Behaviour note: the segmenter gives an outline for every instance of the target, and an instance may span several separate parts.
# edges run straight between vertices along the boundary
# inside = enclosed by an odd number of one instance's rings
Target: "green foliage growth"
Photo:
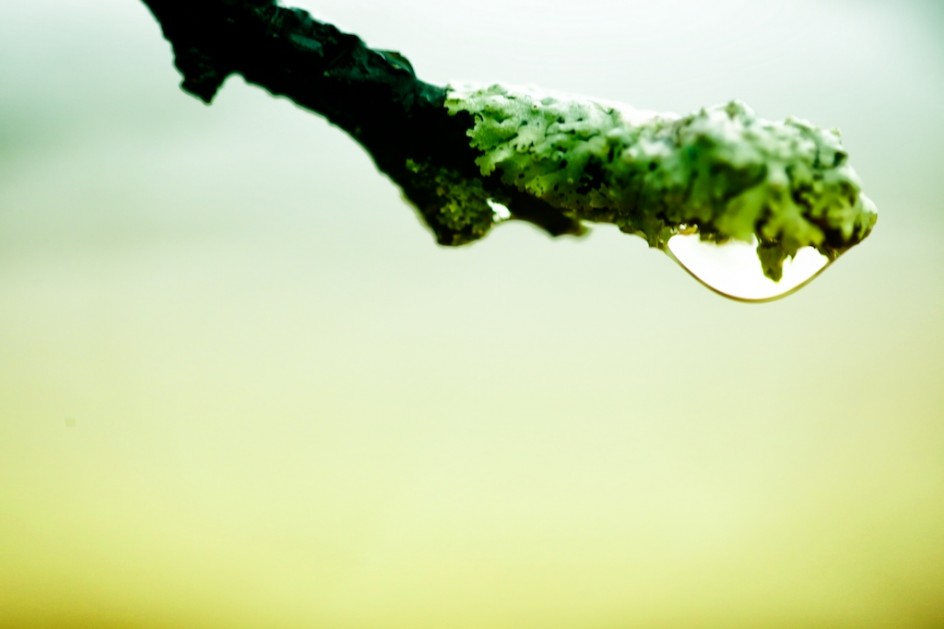
[[[445,104],[450,114],[470,113],[475,124],[468,132],[471,145],[479,154],[476,162],[483,176],[499,176],[502,182],[581,220],[616,224],[622,231],[643,236],[652,247],[664,248],[669,238],[680,232],[696,230],[703,239],[754,241],[767,276],[779,280],[784,260],[810,245],[832,259],[867,236],[876,221],[875,207],[862,191],[835,130],[823,130],[795,117],[776,123],[759,118],[739,100],[684,116],[651,114],[569,97],[542,96],[526,89],[514,90],[498,84],[482,88],[450,88]]]

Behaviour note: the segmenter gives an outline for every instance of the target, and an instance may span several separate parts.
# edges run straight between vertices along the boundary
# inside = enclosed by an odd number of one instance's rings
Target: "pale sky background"
[[[533,0],[311,1],[298,4],[377,47],[402,51],[424,79],[526,82],[679,114],[739,97],[767,119],[795,115],[841,130],[852,161],[881,214],[875,233],[802,291],[774,304],[744,305],[713,295],[641,240],[600,225],[585,239],[552,240],[526,225],[503,225],[473,247],[441,249],[359,147],[323,120],[232,78],[210,108],[184,95],[156,23],[137,0],[35,0],[0,3],[0,624],[21,626],[434,627],[928,627],[944,625],[944,213],[942,209],[944,14],[937,2],[717,0],[538,2]]]

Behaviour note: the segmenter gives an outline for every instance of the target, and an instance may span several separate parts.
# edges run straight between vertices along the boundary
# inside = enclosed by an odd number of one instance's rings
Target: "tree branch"
[[[778,123],[762,119],[739,100],[684,116],[646,112],[574,97],[556,97],[525,88],[437,86],[418,80],[409,61],[397,52],[370,49],[356,36],[316,20],[300,9],[280,7],[272,0],[144,0],[162,26],[166,38],[172,43],[184,90],[209,103],[229,75],[235,73],[320,115],[346,131],[368,151],[379,169],[399,185],[443,245],[458,245],[477,240],[503,219],[495,204],[507,206],[512,218],[528,221],[555,235],[583,233],[582,221],[612,223],[624,232],[643,236],[652,247],[667,250],[671,239],[686,234],[717,244],[732,240],[753,243],[763,276],[779,283],[785,263],[810,247],[831,261],[868,236],[876,221],[875,206],[863,193],[836,130],[821,129],[794,117]]]

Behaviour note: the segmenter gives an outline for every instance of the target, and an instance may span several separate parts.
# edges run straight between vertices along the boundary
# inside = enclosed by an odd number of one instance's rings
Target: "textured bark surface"
[[[164,35],[173,47],[176,66],[183,76],[182,89],[209,104],[230,74],[241,74],[246,80],[321,115],[347,132],[369,152],[379,169],[399,185],[421,213],[441,244],[456,246],[483,236],[494,221],[483,205],[485,197],[505,204],[515,218],[532,222],[553,235],[583,233],[580,223],[553,207],[503,184],[497,177],[481,177],[467,134],[473,123],[468,115],[449,116],[444,106],[446,89],[418,80],[409,61],[397,52],[370,49],[360,38],[316,20],[303,10],[278,6],[274,0],[143,0],[161,25]],[[456,203],[443,188],[443,180],[482,192],[477,215],[456,217],[446,205]]]

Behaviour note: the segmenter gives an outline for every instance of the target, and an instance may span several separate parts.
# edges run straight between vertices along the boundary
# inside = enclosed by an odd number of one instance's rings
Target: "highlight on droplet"
[[[495,222],[502,222],[508,220],[512,217],[512,214],[508,207],[490,198],[486,200],[487,205],[492,209]]]

